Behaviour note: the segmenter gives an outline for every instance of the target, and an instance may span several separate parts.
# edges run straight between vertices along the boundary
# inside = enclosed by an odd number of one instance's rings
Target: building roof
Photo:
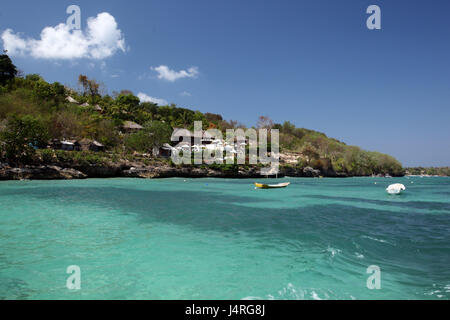
[[[189,134],[189,136],[194,138],[198,138],[204,141],[212,141],[214,137],[210,132],[206,131],[191,131],[187,129],[183,128],[174,128],[174,134],[176,134],[179,136],[183,136],[187,135],[188,132]]]
[[[93,140],[92,143],[93,144],[98,147],[104,147],[104,145],[99,142],[95,140]]]
[[[98,141],[85,138],[78,142],[82,145],[90,145],[92,144],[98,147],[104,147],[104,145],[99,142]]]
[[[78,101],[71,97],[72,96],[67,96],[66,99],[68,101],[71,103],[75,103],[78,104]]]
[[[167,143],[164,143],[161,148],[167,150],[171,150],[174,148]]]
[[[214,137],[210,132],[206,131],[205,131],[203,133],[203,139],[207,140],[206,139],[212,140]]]
[[[140,125],[134,122],[130,121],[124,121],[123,125],[122,127],[126,129],[135,129],[139,130],[144,128]]]

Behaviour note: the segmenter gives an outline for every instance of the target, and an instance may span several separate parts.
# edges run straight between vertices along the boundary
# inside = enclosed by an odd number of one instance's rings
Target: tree
[[[83,95],[85,96],[89,96],[93,99],[101,97],[100,96],[100,85],[97,81],[92,79],[92,80],[88,79],[88,77],[84,75],[79,75],[78,81],[79,85],[83,88]]]
[[[115,99],[116,104],[120,107],[120,109],[126,112],[135,112],[138,107],[140,103],[140,99],[137,97],[131,94],[121,94]]]
[[[57,112],[52,115],[50,131],[53,138],[63,139],[74,138],[81,138],[83,135],[83,129],[81,117],[80,115],[69,110],[62,110]]]
[[[78,83],[83,89],[83,94],[87,94],[86,93],[88,89],[88,80],[87,76],[83,75],[80,74],[78,78]]]
[[[260,116],[258,119],[257,127],[260,129],[268,129],[268,130],[272,129],[272,128],[274,124],[272,120],[269,117],[265,116]]]
[[[294,124],[293,124],[289,121],[285,121],[283,124],[281,129],[283,133],[289,134],[293,134],[296,128]]]
[[[125,89],[123,90],[121,90],[119,94],[120,95],[134,95],[134,94],[131,90]]]
[[[4,85],[10,80],[14,79],[17,75],[18,71],[16,67],[12,62],[8,55],[4,54],[0,56],[0,85]]]
[[[152,147],[149,141],[149,137],[148,134],[141,130],[141,131],[126,136],[124,141],[125,143],[126,148],[131,151],[146,152],[147,152],[151,151]]]
[[[6,158],[13,161],[24,162],[30,161],[35,152],[35,148],[40,148],[46,146],[49,137],[47,127],[43,122],[43,121],[30,115],[22,116],[13,115],[9,118],[5,130],[0,133],[0,138],[4,143],[4,149],[6,154]]]
[[[48,101],[52,99],[57,99],[58,97],[60,101],[64,100],[65,92],[65,87],[58,82],[57,82],[50,84],[45,81],[41,79],[40,80],[34,81],[33,82],[34,86],[33,89],[33,93],[38,97],[44,100]]]
[[[169,143],[172,133],[172,128],[164,122],[158,121],[151,121],[144,124],[144,129],[134,134],[127,136],[125,143],[128,149],[135,150],[142,152],[149,152],[153,151],[153,149],[161,147],[165,143]]]
[[[310,144],[308,143],[304,145],[301,150],[302,155],[306,157],[307,159],[308,164],[309,164],[314,160],[320,159],[319,158],[320,156],[316,148]]]
[[[226,131],[228,129],[245,128],[245,125],[241,123],[240,124],[237,120],[233,120],[225,121],[227,120],[223,120],[219,122],[219,127],[222,131]]]
[[[119,92],[115,90],[112,91],[112,96],[115,100],[119,95],[130,95],[128,94],[134,95],[134,94],[131,90],[125,89],[121,89],[123,90],[119,90],[121,91]]]
[[[149,135],[152,148],[157,148],[161,147],[165,143],[169,143],[173,131],[171,127],[165,123],[160,121],[152,121],[144,124],[144,131]]]
[[[38,74],[29,74],[25,76],[25,79],[28,81],[32,81],[32,82],[41,80],[45,80]]]
[[[224,119],[222,117],[220,114],[215,114],[206,112],[204,115],[207,121],[211,122],[215,124],[217,124]]]
[[[94,139],[105,145],[107,147],[114,147],[118,145],[120,141],[120,137],[118,133],[112,120],[99,118],[95,118],[90,120],[87,124],[84,129],[83,136],[89,138]]]

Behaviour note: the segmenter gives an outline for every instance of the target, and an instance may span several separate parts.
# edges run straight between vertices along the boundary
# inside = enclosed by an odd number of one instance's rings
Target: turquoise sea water
[[[0,299],[450,299],[450,178],[411,178],[364,178],[330,179],[284,178],[276,182],[291,181],[289,188],[274,190],[254,190],[253,180],[205,179],[173,179],[151,180],[127,179],[96,179],[73,181],[14,181],[0,182]],[[66,267],[77,264],[81,270],[81,290],[66,289]],[[366,285],[369,265],[378,265],[381,270],[381,290],[369,290]],[[386,185],[398,182],[405,184],[407,189],[401,196],[388,195],[385,191]]]

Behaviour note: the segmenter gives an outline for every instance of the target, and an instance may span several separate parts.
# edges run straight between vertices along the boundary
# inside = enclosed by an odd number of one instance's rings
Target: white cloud
[[[189,92],[185,91],[184,91],[179,94],[182,96],[189,96],[189,97],[193,95]]]
[[[10,29],[5,30],[2,34],[3,46],[11,55],[29,55],[35,58],[50,59],[61,59],[70,60],[79,58],[96,59],[103,59],[111,56],[119,50],[125,52],[125,39],[113,16],[106,12],[102,12],[95,17],[88,18],[87,23],[87,27],[85,31],[77,30],[71,30],[70,27],[62,23],[54,27],[45,27],[41,32],[40,39],[24,38],[19,33],[15,33]]]
[[[137,97],[139,98],[141,102],[150,102],[154,103],[158,105],[168,105],[168,103],[166,100],[149,96],[147,94],[143,93],[138,93]]]
[[[159,65],[161,66],[150,68],[153,70],[157,72],[158,74],[158,78],[172,82],[173,82],[179,79],[186,78],[196,78],[199,72],[197,67],[191,67],[187,70],[183,70],[177,71],[169,69],[169,67],[165,65]]]

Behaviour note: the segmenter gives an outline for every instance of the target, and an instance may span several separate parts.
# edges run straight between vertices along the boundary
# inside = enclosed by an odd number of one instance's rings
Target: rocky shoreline
[[[194,178],[214,177],[219,178],[260,178],[260,168],[247,166],[238,167],[237,170],[220,170],[211,168],[207,166],[179,166],[175,167],[168,164],[160,164],[146,165],[142,163],[128,162],[123,163],[100,165],[87,165],[61,164],[14,166],[4,163],[0,163],[0,180],[21,180],[25,179],[36,180],[61,180],[95,178],[112,178],[117,177],[144,178],[148,179],[177,177]],[[285,166],[281,166],[278,177],[288,176],[297,177],[349,177],[344,173],[340,174],[333,171],[329,172],[323,172],[310,167],[300,168]]]

